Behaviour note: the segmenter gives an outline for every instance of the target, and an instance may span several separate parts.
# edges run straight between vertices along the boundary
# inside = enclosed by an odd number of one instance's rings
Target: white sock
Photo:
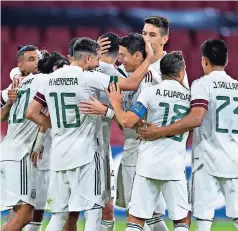
[[[40,231],[41,229],[41,224],[43,223],[39,222],[30,222],[29,224],[25,226],[25,231]]]
[[[91,209],[93,210],[88,210],[84,212],[85,220],[85,224],[84,231],[100,231],[101,227],[101,221],[102,213],[102,209]]]
[[[151,231],[169,231],[161,215],[154,215],[153,218],[149,219],[146,220],[147,225],[148,224]]]
[[[129,222],[127,222],[126,229],[125,231],[143,231],[143,227],[142,226],[135,223]]]
[[[62,231],[63,228],[67,218],[68,214],[68,212],[63,212],[65,213],[53,213],[49,223],[45,231]]]
[[[209,231],[211,230],[212,222],[212,221],[207,220],[203,220],[197,219],[196,222],[196,231]]]
[[[238,230],[238,218],[234,219],[233,218],[233,222],[237,230]]]
[[[179,223],[175,225],[174,230],[175,231],[189,231],[189,226],[187,224],[183,223]]]
[[[110,221],[106,220],[101,220],[101,231],[113,231],[114,229],[114,220]]]

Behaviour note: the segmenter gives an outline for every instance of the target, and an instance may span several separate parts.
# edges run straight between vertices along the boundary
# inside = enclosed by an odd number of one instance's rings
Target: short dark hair
[[[183,67],[184,69],[185,64],[182,52],[180,51],[172,51],[164,56],[161,60],[160,64],[160,68],[162,75],[163,76],[167,76],[172,78],[176,78],[179,71],[181,71]]]
[[[108,50],[109,55],[112,55],[117,56],[119,51],[119,46],[121,39],[118,35],[114,34],[115,33],[107,32],[109,33],[105,33],[99,37],[102,38],[106,38],[106,36],[111,43],[110,44],[110,48]]]
[[[151,24],[155,26],[156,27],[160,28],[160,32],[161,36],[163,36],[168,35],[169,31],[169,20],[167,18],[160,16],[151,16],[149,17],[144,19],[144,23]]]
[[[95,55],[97,55],[97,52],[100,48],[99,44],[94,40],[90,39],[92,38],[83,37],[83,38],[78,39],[75,43],[73,47],[73,56],[76,58],[81,58],[82,53],[87,53]]]
[[[57,66],[58,69],[64,66],[65,65],[70,65],[70,64],[66,57],[65,57],[59,53],[55,52],[53,52],[50,54],[46,51],[45,50],[42,54],[42,58],[38,61],[38,69],[40,73],[48,74],[53,72],[53,67],[56,66]]]
[[[139,51],[140,52],[141,52],[144,58],[146,58],[145,43],[142,35],[138,33],[129,33],[129,34],[121,39],[120,46],[126,47],[130,54],[132,54],[132,55]]]
[[[202,55],[207,58],[209,59],[210,63],[214,66],[225,66],[227,61],[228,55],[228,50],[226,42],[222,40],[214,39],[210,39],[212,40],[206,40],[201,46]]]
[[[25,46],[20,46],[18,47],[18,51],[16,57],[17,55],[17,59],[18,59],[22,56],[27,52],[30,51],[35,51],[39,49],[35,46],[33,45],[27,45]]]
[[[69,44],[68,51],[68,53],[72,58],[73,54],[73,47],[75,43],[79,38],[75,38],[71,40]]]

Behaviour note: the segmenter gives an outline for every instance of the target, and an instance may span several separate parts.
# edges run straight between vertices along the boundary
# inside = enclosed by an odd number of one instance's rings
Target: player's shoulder
[[[208,75],[204,75],[199,78],[193,81],[191,87],[199,86],[200,85],[204,85],[208,84],[211,80],[212,79],[208,77],[211,77]]]

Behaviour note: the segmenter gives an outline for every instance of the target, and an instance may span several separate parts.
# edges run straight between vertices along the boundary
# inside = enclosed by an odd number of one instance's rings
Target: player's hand
[[[31,160],[34,167],[38,166],[37,165],[38,153],[34,152],[33,151],[30,155],[30,160]]]
[[[97,42],[100,46],[101,48],[101,54],[103,54],[109,51],[107,50],[112,46],[110,45],[111,43],[108,39],[108,37],[104,37],[106,38],[99,38]]]
[[[8,99],[9,97],[8,103],[11,105],[16,101],[17,97],[18,90],[16,89],[9,89],[8,92]]]
[[[12,82],[12,88],[14,89],[18,88],[19,85],[24,78],[23,76],[22,78],[22,76],[18,74],[14,76]]]
[[[113,82],[114,83],[110,83],[109,88],[109,92],[108,89],[105,89],[106,92],[109,98],[109,100],[113,107],[116,104],[120,104],[121,106],[123,99],[123,92],[121,91],[119,86],[117,82],[115,87],[115,83]]]
[[[159,127],[155,124],[147,122],[143,120],[142,123],[143,123],[143,127],[138,128],[137,132],[138,134],[137,139],[144,140],[146,140],[153,141],[158,139],[161,138],[159,134]]]
[[[95,98],[90,96],[88,97],[93,101],[84,101],[79,103],[78,106],[79,109],[82,114],[89,114],[100,115],[104,116],[108,108]]]
[[[147,59],[151,62],[153,62],[154,53],[150,42],[149,40],[145,40],[144,38],[145,44],[146,58]]]
[[[39,155],[39,159],[41,160],[43,158],[44,146],[42,144],[41,149]]]

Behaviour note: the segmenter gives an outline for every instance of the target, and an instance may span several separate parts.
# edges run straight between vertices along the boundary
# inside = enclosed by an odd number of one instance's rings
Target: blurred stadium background
[[[120,36],[124,36],[130,32],[141,32],[144,18],[151,15],[161,15],[169,18],[171,27],[169,43],[164,47],[166,51],[178,50],[182,50],[185,57],[189,82],[191,84],[193,80],[198,78],[202,75],[202,71],[200,63],[201,57],[200,50],[200,46],[203,41],[210,38],[222,38],[228,43],[229,53],[229,62],[227,68],[227,72],[236,79],[238,79],[238,67],[236,57],[238,53],[238,1],[128,1],[124,2],[114,1],[106,1],[102,2],[90,1],[1,1],[1,74],[1,89],[5,89],[10,83],[9,73],[11,69],[17,65],[16,58],[17,46],[31,44],[50,51],[60,51],[63,55],[68,55],[68,43],[75,37],[83,37],[87,36],[96,39],[103,33],[110,31],[116,33]],[[217,231],[230,231],[235,230],[230,221],[225,220],[224,198],[221,194],[217,201],[216,218],[221,219],[213,229]],[[123,143],[123,134],[117,126],[113,123],[111,142],[113,152],[113,156],[117,166],[119,165]],[[187,171],[188,179],[190,179],[191,171],[190,163],[191,161],[191,136],[188,142],[187,161]],[[1,124],[1,139],[6,134],[7,124]],[[116,216],[121,217],[125,217],[125,211],[118,208],[116,210]],[[118,223],[116,230],[123,230],[124,223]],[[5,212],[0,215],[6,215]]]

